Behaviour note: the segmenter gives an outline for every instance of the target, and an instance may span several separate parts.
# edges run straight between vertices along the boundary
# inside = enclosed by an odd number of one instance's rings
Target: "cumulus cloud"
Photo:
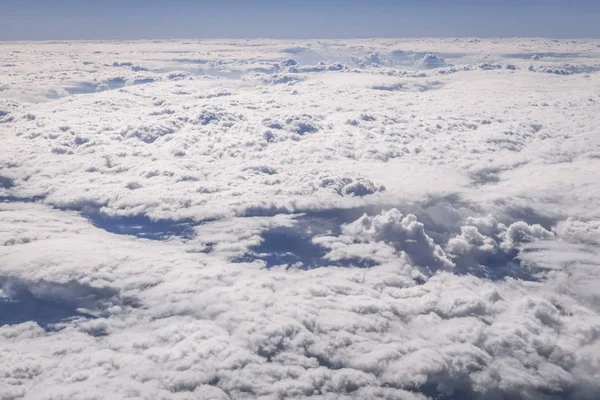
[[[418,61],[416,65],[420,68],[435,68],[442,67],[446,65],[446,63],[445,59],[441,57],[434,54],[426,54]]]
[[[0,121],[4,151],[0,155],[0,386],[0,399],[122,398],[225,399],[285,398],[340,399],[593,399],[598,396],[600,235],[596,158],[599,97],[594,93],[596,41],[556,42],[540,39],[477,41],[473,39],[402,40],[380,39],[336,41],[187,41],[1,44]],[[569,67],[556,55],[570,52]],[[573,46],[588,56],[573,55]]]
[[[377,186],[371,181],[367,179],[361,178],[354,179],[350,177],[329,177],[321,179],[320,186],[324,188],[328,188],[343,196],[357,196],[359,197],[375,193],[380,191],[384,191],[385,187],[381,185]]]
[[[372,240],[385,242],[390,244],[398,250],[405,252],[417,265],[433,269],[451,269],[454,265],[447,257],[440,246],[436,244],[425,232],[423,224],[417,221],[417,217],[411,214],[403,216],[396,208],[377,216],[371,217],[365,215],[353,223],[343,226],[342,232],[359,240]]]

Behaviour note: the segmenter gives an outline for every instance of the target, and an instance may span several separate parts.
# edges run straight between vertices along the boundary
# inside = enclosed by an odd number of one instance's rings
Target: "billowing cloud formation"
[[[358,220],[343,227],[342,232],[359,240],[387,242],[397,249],[406,253],[415,264],[434,269],[451,269],[454,265],[447,257],[440,246],[436,244],[425,232],[424,225],[417,221],[417,217],[411,214],[404,216],[395,208],[378,216],[371,218],[365,214]]]
[[[599,388],[600,187],[597,177],[600,99],[596,92],[600,54],[596,41],[504,40],[388,40],[340,41],[221,41],[90,43],[4,43],[0,45],[0,126],[4,146],[0,161],[0,399],[162,398],[167,399],[596,399]]]

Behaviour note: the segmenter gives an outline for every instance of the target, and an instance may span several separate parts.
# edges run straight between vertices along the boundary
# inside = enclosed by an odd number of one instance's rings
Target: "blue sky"
[[[107,39],[251,37],[296,38],[403,37],[434,36],[488,36],[511,37],[518,36],[571,37],[600,37],[600,0],[420,0],[278,0],[171,0],[0,0],[0,40]]]

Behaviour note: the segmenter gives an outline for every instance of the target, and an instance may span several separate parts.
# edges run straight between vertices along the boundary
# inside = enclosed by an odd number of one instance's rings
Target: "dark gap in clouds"
[[[556,215],[552,216],[543,214],[530,207],[510,207],[506,212],[507,216],[512,220],[511,222],[519,221],[523,221],[530,225],[535,224],[539,224],[547,230],[551,230],[554,225],[560,220],[564,219],[567,217]]]
[[[99,82],[81,82],[71,86],[65,87],[65,90],[71,95],[84,94],[93,93],[105,90],[112,90],[121,88],[126,86],[126,79],[118,77],[116,78],[111,78],[107,80]],[[56,98],[61,97],[57,92],[53,91],[49,96],[51,98]],[[106,85],[103,89],[101,85]]]
[[[345,366],[336,364],[321,355],[307,353],[307,357],[311,358],[315,358],[317,361],[319,366],[322,367],[326,368],[329,370],[338,370],[344,368],[344,367]]]
[[[389,53],[390,57],[397,61],[416,61],[432,53],[430,52],[407,51],[399,49],[400,50],[395,50]],[[436,52],[435,55],[445,58],[462,58],[468,55],[468,53],[462,53],[440,52]]]
[[[195,50],[161,50],[159,51],[149,51],[152,53],[156,53],[161,54],[159,53],[170,54],[185,54],[196,53],[199,51]],[[156,42],[160,43],[162,41],[158,40],[154,42]]]
[[[13,298],[0,298],[0,326],[20,324],[30,321],[35,322],[46,330],[51,330],[50,325],[76,318],[96,318],[93,315],[80,312],[70,306],[50,301],[46,301],[38,299],[29,292],[24,292]]]
[[[266,262],[268,268],[280,265],[292,266],[299,265],[303,269],[331,266],[356,267],[366,268],[376,266],[377,262],[367,257],[361,258],[355,257],[332,261],[325,258],[328,251],[323,247],[313,243],[312,238],[320,236],[339,236],[341,232],[341,225],[355,221],[364,214],[375,215],[395,206],[379,204],[350,208],[336,208],[317,210],[299,210],[295,212],[277,207],[262,208],[258,207],[246,210],[243,217],[272,216],[279,214],[297,214],[296,223],[293,227],[279,227],[268,230],[261,234],[262,241],[260,245],[250,248],[248,253],[234,260],[236,262],[250,262],[256,260],[262,260]],[[448,203],[450,207],[454,206],[463,206],[467,204],[457,196],[449,195],[445,196],[432,196],[421,204],[396,206],[403,213],[415,213],[420,221],[424,220],[429,221],[425,225],[446,234],[436,236],[445,239],[448,235],[448,227],[443,224],[433,222],[432,217],[427,213],[427,209],[439,203]],[[461,228],[457,225],[452,234],[459,232]]]
[[[117,217],[108,216],[102,213],[94,211],[85,211],[81,214],[91,221],[93,225],[108,232],[116,234],[129,235],[154,240],[165,240],[172,236],[180,237],[184,239],[189,239],[193,238],[195,234],[193,228],[197,223],[192,220],[183,220],[153,219],[145,215],[140,215]]]
[[[530,65],[528,69],[530,72],[543,73],[547,73],[551,74],[562,75],[587,74],[594,73],[600,71],[600,67],[596,66],[584,65],[573,65],[566,63],[561,65]]]
[[[10,178],[2,176],[0,176],[0,188],[3,189],[9,189],[15,186],[14,180]]]
[[[168,219],[152,219],[144,214],[140,214],[128,216],[111,216],[104,213],[99,209],[104,205],[91,202],[84,202],[66,207],[55,207],[64,211],[75,211],[88,220],[96,227],[111,233],[123,235],[130,235],[146,239],[162,241],[172,237],[179,237],[183,239],[192,239],[195,235],[194,226],[208,221],[209,220],[195,221],[191,219],[174,220]]]
[[[459,194],[453,193],[442,195],[430,195],[423,201],[418,203],[399,205],[389,205],[376,212],[379,213],[384,210],[388,210],[392,208],[396,208],[405,215],[410,213],[416,216],[419,222],[424,224],[425,233],[433,239],[438,244],[444,244],[453,236],[460,233],[460,229],[464,221],[463,220],[466,215],[480,215],[482,211],[479,206],[464,199]]]
[[[488,254],[478,259],[470,255],[459,256],[452,259],[456,266],[454,272],[460,275],[473,275],[478,277],[495,281],[502,280],[508,277],[528,281],[540,281],[539,270],[523,265],[518,257],[520,251],[515,249],[506,252],[500,251],[492,254]]]
[[[498,183],[500,180],[499,173],[503,170],[500,168],[483,168],[476,171],[469,173],[469,177],[473,186],[481,186],[485,185]]]
[[[292,48],[288,48],[281,50],[281,52],[291,54],[295,54],[293,55],[299,54],[308,50],[310,50],[309,48],[301,47],[290,47]]]
[[[425,233],[443,248],[449,239],[459,234],[464,221],[464,214],[478,215],[477,207],[455,194],[440,196],[430,196],[422,202],[397,206],[379,204],[350,208],[336,208],[317,210],[293,211],[277,207],[262,208],[258,207],[246,210],[243,217],[272,216],[280,214],[296,215],[294,226],[274,228],[261,233],[262,242],[234,261],[238,262],[265,261],[268,268],[281,265],[306,269],[331,266],[370,268],[379,263],[368,257],[351,257],[333,261],[327,258],[328,249],[313,242],[313,238],[321,236],[340,236],[342,225],[355,221],[364,214],[375,215],[391,208],[397,208],[403,215],[414,214],[424,226]],[[195,235],[194,226],[208,221],[153,219],[145,215],[114,217],[100,212],[98,204],[83,204],[78,206],[58,209],[78,212],[95,226],[108,232],[155,240],[166,240],[172,237],[191,239]],[[455,274],[468,274],[492,280],[499,280],[509,277],[526,280],[539,280],[539,270],[522,265],[518,257],[519,250],[513,249],[486,253],[469,253],[456,256],[452,260],[456,265]],[[539,224],[550,231],[557,219],[542,215],[528,207],[511,207],[506,213],[504,222],[523,221],[529,224]],[[408,251],[418,267],[425,267],[427,274],[434,274],[436,269],[419,264],[419,258],[403,245],[399,249]],[[38,201],[44,198],[10,198],[5,196],[2,201]],[[202,252],[211,253],[213,244],[209,244]],[[498,243],[501,238],[493,237]]]
[[[262,260],[266,262],[268,268],[281,265],[287,266],[288,268],[297,266],[302,269],[309,269],[327,266],[328,262],[323,258],[327,253],[326,249],[311,242],[312,237],[299,227],[279,227],[263,232],[261,235],[262,242],[257,246],[251,247],[248,253],[241,257],[235,259],[234,262],[251,262],[255,260]]]
[[[99,211],[100,205],[90,203],[82,204],[66,207],[54,207],[62,211],[75,211],[87,219],[96,227],[115,234],[129,235],[154,240],[164,240],[176,236],[185,239],[192,239],[195,235],[194,226],[208,221],[209,220],[197,221],[189,219],[180,220],[160,219],[154,219],[142,214],[130,216],[109,216]],[[0,203],[40,203],[46,198],[44,196],[20,197],[18,196],[0,196]]]
[[[446,63],[446,59],[458,60],[468,55],[465,53],[440,53],[420,52],[399,50],[375,52],[366,47],[355,48],[346,48],[340,49],[339,46],[329,45],[323,45],[312,48],[294,48],[281,50],[281,54],[292,54],[296,62],[304,66],[300,72],[311,72],[306,68],[311,65],[314,67],[330,64],[343,63],[363,68],[367,66],[382,66],[396,68],[405,68],[421,70],[453,66],[450,64]],[[313,71],[314,72],[322,71],[323,68]]]
[[[177,59],[172,59],[168,61],[179,63],[190,64],[206,64],[212,61],[210,60],[202,59],[182,58],[175,58]]]
[[[358,209],[352,210],[335,209],[300,215],[295,219],[296,223],[293,227],[277,227],[266,231],[261,234],[262,242],[257,246],[251,247],[245,255],[234,260],[234,262],[250,262],[256,260],[262,260],[266,262],[268,268],[284,265],[289,268],[296,267],[303,269],[311,269],[320,267],[335,266],[368,268],[378,264],[372,259],[355,257],[332,261],[325,258],[329,250],[312,242],[313,237],[328,235],[340,235],[340,223],[346,220],[345,216],[355,214],[360,216]]]
[[[212,242],[206,242],[204,243],[205,247],[204,249],[200,251],[200,253],[209,254],[213,252],[214,251],[214,247],[216,243]]]
[[[373,216],[392,208],[398,209],[403,215],[412,214],[423,224],[425,233],[438,245],[444,249],[450,239],[461,234],[461,228],[465,223],[465,216],[480,216],[482,210],[454,193],[440,196],[433,195],[419,203],[399,205],[368,205],[352,208],[336,208],[320,210],[305,210],[301,213],[288,211],[279,214],[296,214],[295,225],[291,227],[278,227],[267,230],[261,234],[262,242],[258,245],[250,248],[245,255],[234,260],[236,262],[250,262],[256,260],[263,260],[268,268],[276,266],[297,267],[302,269],[335,266],[370,268],[379,263],[368,257],[355,257],[333,261],[327,259],[328,249],[312,242],[318,236],[341,236],[341,225],[355,221],[365,214]],[[459,275],[471,275],[495,281],[512,278],[530,281],[538,281],[542,279],[543,270],[521,262],[518,248],[499,248],[489,252],[472,251],[451,257],[452,261],[455,265],[454,272]],[[548,230],[556,223],[557,219],[541,215],[531,208],[523,208],[511,207],[502,220],[509,225],[513,222],[523,221],[530,225],[539,224]],[[436,274],[438,267],[430,264],[425,256],[420,257],[420,248],[412,246],[410,241],[396,243],[393,236],[382,240],[386,243],[408,253],[416,267],[422,268],[426,275]],[[276,216],[281,209],[271,207],[263,209],[255,208],[250,214],[254,216]],[[491,234],[490,238],[499,243],[503,241],[499,230],[498,234]]]
[[[8,276],[0,276],[0,325],[7,325],[18,324],[30,321],[36,322],[46,330],[52,330],[54,324],[78,318],[95,318],[111,306],[117,305],[140,307],[138,299],[121,297],[119,291],[110,287],[94,287],[73,281],[66,283],[27,280]]]
[[[99,84],[98,83],[90,82],[83,82],[76,85],[64,88],[70,95],[94,93],[98,91],[97,89]],[[58,96],[58,94],[55,95]]]
[[[525,59],[550,58],[595,58],[595,55],[589,55],[582,53],[568,53],[546,52],[540,52],[538,53],[521,53],[503,54],[502,56],[506,58]]]
[[[389,85],[377,85],[371,86],[371,89],[385,91],[391,91],[414,92],[422,92],[439,89],[443,86],[441,82],[428,82],[424,84],[411,82],[407,82],[405,83],[401,83]]]
[[[340,224],[354,221],[365,213],[371,214],[380,212],[394,206],[386,204],[371,204],[358,207],[344,208],[312,209],[298,208],[300,209],[291,209],[281,206],[267,206],[269,207],[255,206],[249,207],[243,210],[239,214],[240,217],[272,217],[278,215],[295,215],[299,217],[306,216],[306,218],[315,217],[317,226],[322,225],[331,229],[340,234]]]
[[[121,77],[113,77],[115,78],[110,78],[105,81],[106,84],[113,87],[114,88],[122,87],[126,83],[126,79],[125,79]]]
[[[115,90],[130,86],[141,85],[156,82],[156,79],[150,77],[144,78],[138,78],[128,81],[120,76],[115,78],[111,78],[103,81],[93,82],[81,82],[73,83],[63,89],[70,95],[68,96],[95,93],[110,90]],[[50,90],[46,95],[46,99],[54,100],[65,97],[64,95],[55,90]]]
[[[272,205],[270,206],[250,206],[238,211],[238,216],[251,218],[252,217],[272,217],[276,215],[282,214],[286,215],[298,213],[298,211],[294,210],[281,206]]]
[[[535,399],[545,400],[588,399],[594,398],[578,392],[573,388],[569,387],[563,388],[558,388],[554,390],[540,387],[536,388],[528,387],[522,391],[514,390],[508,390],[497,388],[487,388],[480,391],[475,390],[471,381],[468,376],[452,376],[446,373],[441,376],[433,376],[429,377],[428,382],[410,391],[424,395],[433,400],[512,400]],[[451,389],[446,388],[447,385],[451,385]]]
[[[482,400],[481,395],[474,392],[471,387],[471,383],[468,377],[463,376],[453,377],[451,376],[439,377],[430,378],[430,381],[418,388],[415,392],[422,394],[434,400]],[[454,387],[461,386],[453,390],[451,394],[444,393],[443,389],[439,383],[444,381],[446,381]],[[506,399],[503,396],[502,399]]]
[[[26,197],[14,196],[11,195],[7,196],[0,196],[0,202],[7,203],[38,203],[44,200],[46,196],[34,196]]]
[[[312,220],[316,227],[325,228],[331,231],[333,235],[338,236],[341,232],[341,225],[355,221],[364,214],[371,215],[379,214],[383,211],[395,208],[404,214],[411,213],[417,216],[418,220],[424,223],[427,234],[449,232],[456,233],[460,232],[460,226],[457,215],[448,216],[439,214],[446,212],[455,212],[462,209],[467,210],[474,214],[481,213],[480,207],[464,199],[459,194],[451,193],[440,195],[430,195],[420,202],[399,204],[395,203],[366,204],[359,207],[318,209],[290,209],[273,205],[268,207],[248,207],[238,215],[242,217],[270,217],[281,214],[286,215],[296,215],[303,220]],[[439,208],[443,209],[435,213]]]

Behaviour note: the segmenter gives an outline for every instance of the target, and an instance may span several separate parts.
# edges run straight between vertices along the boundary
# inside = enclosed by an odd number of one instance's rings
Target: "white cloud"
[[[396,208],[372,218],[365,215],[353,223],[343,226],[342,232],[359,240],[369,240],[382,241],[390,244],[398,250],[405,252],[416,265],[434,269],[453,269],[453,263],[447,257],[440,246],[435,243],[425,232],[423,224],[417,221],[417,217],[411,214],[403,216]]]
[[[599,55],[596,41],[428,39],[418,40],[383,39],[338,41],[229,41],[70,43],[0,43],[0,126],[3,143],[0,168],[0,399],[133,398],[213,399],[296,398],[333,399],[522,398],[596,398],[600,363],[598,285],[600,281],[597,166],[599,117],[598,72],[591,68]],[[585,52],[587,58],[569,57],[571,75],[531,73],[565,70],[561,53]]]

